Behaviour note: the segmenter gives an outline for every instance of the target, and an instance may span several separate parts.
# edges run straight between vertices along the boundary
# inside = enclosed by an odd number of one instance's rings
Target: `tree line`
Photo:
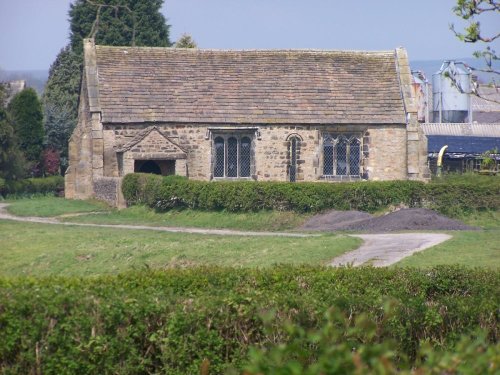
[[[83,65],[83,38],[93,37],[97,44],[121,46],[141,46],[195,48],[196,44],[189,35],[183,35],[174,46],[171,42],[169,32],[170,26],[160,11],[164,0],[75,0],[70,6],[69,12],[70,32],[69,43],[62,48],[50,68],[48,80],[41,99],[31,87],[17,94],[7,106],[7,94],[4,86],[0,86],[0,180],[14,180],[19,178],[63,173],[68,164],[68,141],[78,121],[78,105]]]

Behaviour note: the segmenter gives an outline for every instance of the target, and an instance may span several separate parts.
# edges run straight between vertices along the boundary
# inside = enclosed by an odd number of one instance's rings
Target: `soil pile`
[[[306,222],[300,229],[305,230],[330,231],[339,230],[374,232],[381,233],[388,232],[410,230],[474,230],[479,229],[449,218],[429,209],[417,208],[410,209],[402,209],[379,217],[375,217],[367,213],[356,211],[330,211],[324,214],[316,215]]]
[[[368,213],[359,211],[340,211],[332,210],[325,213],[316,215],[307,220],[299,229],[304,230],[316,230],[320,231],[341,230],[345,230],[346,227],[373,218],[373,216]]]

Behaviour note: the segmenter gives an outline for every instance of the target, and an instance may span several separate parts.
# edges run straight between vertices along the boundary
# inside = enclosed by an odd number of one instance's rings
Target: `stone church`
[[[214,50],[137,47],[115,47],[95,45],[93,40],[87,38],[84,42],[84,68],[79,106],[79,119],[69,143],[69,166],[65,179],[66,198],[100,198],[115,204],[119,203],[121,177],[132,172],[182,175],[192,179],[209,181],[232,180],[334,182],[362,180],[428,179],[426,163],[426,140],[417,121],[417,110],[411,87],[412,79],[406,51],[402,49],[378,52],[307,50]]]

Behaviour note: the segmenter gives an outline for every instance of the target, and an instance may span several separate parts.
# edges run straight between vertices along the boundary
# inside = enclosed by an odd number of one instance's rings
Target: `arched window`
[[[360,163],[361,165],[361,135],[344,134],[336,135],[326,134],[323,138],[323,175],[326,177],[342,176],[355,177],[359,177],[361,173]]]
[[[288,167],[288,178],[290,182],[295,182],[297,178],[297,174],[298,166],[297,162],[300,144],[300,139],[296,136],[291,136],[288,141],[288,161],[289,159]]]
[[[230,134],[219,134],[214,139],[213,147],[214,149],[213,176],[216,178],[247,178],[251,176],[251,165],[252,154],[251,150],[252,144],[252,139],[250,135]]]

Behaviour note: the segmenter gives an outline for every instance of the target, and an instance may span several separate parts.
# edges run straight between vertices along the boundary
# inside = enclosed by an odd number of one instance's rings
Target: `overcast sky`
[[[171,40],[175,41],[182,33],[190,33],[200,48],[233,49],[292,49],[296,48],[370,50],[386,50],[401,46],[407,48],[410,60],[468,58],[478,46],[463,44],[449,30],[449,23],[461,24],[450,10],[457,0],[360,0],[356,1],[338,0],[165,0],[162,11],[171,27]],[[0,69],[9,70],[48,69],[61,48],[67,44],[69,35],[68,20],[69,0],[0,0]],[[482,26],[496,33],[499,25],[491,17],[483,21]],[[498,51],[500,47],[497,42],[495,46]]]

